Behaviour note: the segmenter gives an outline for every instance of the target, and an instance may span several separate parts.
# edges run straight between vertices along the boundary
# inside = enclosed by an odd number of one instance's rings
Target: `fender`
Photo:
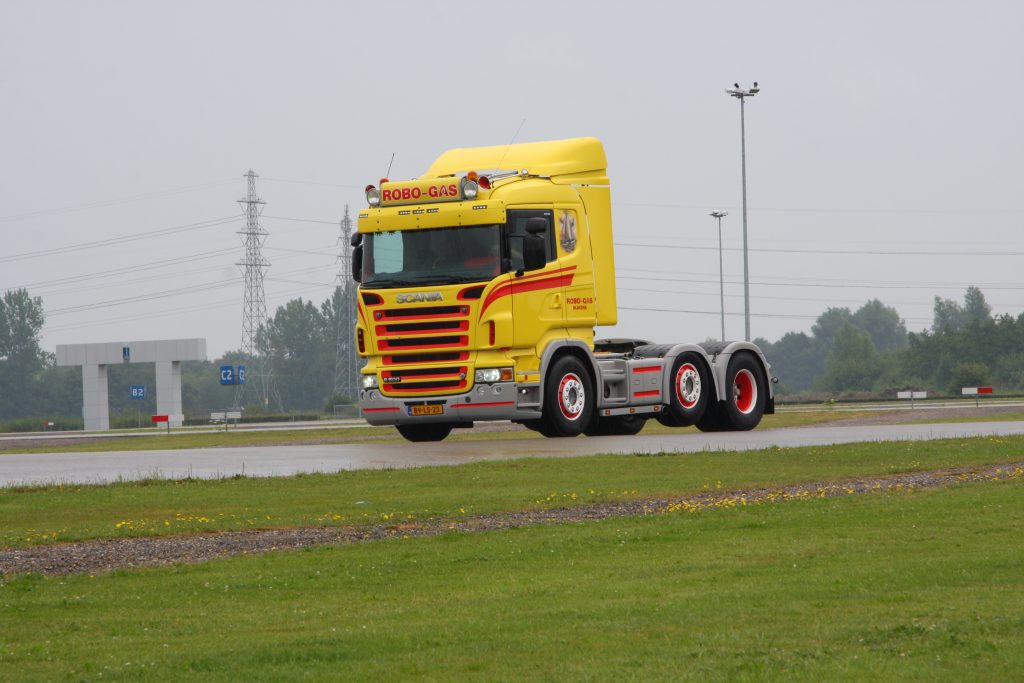
[[[761,366],[763,372],[766,379],[767,397],[765,405],[765,414],[774,414],[774,385],[771,367],[763,353],[757,345],[747,341],[734,341],[732,342],[709,342],[699,345],[704,351],[706,356],[710,355],[712,372],[715,377],[716,387],[716,396],[720,398],[725,385],[725,375],[729,361],[734,353],[748,350]]]
[[[543,410],[544,394],[544,386],[546,381],[548,368],[553,359],[559,352],[569,348],[581,350],[585,357],[585,363],[588,367],[591,376],[592,390],[595,395],[594,408],[598,408],[600,392],[597,383],[599,378],[597,373],[595,360],[592,351],[586,343],[578,339],[569,338],[565,339],[555,339],[548,343],[541,355],[540,374],[541,385],[539,410]]]

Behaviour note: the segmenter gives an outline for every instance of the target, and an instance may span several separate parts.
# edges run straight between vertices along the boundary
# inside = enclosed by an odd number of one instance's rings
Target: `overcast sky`
[[[447,148],[517,142],[595,135],[605,143],[613,192],[620,323],[598,335],[643,337],[657,341],[699,341],[720,336],[717,231],[708,211],[723,209],[726,337],[743,337],[740,106],[723,89],[758,81],[763,91],[746,106],[752,333],[773,341],[789,331],[806,331],[828,306],[858,307],[873,297],[897,308],[912,332],[930,326],[934,295],[961,300],[966,286],[979,285],[996,313],[1024,312],[1024,221],[1022,163],[1024,4],[1017,2],[607,2],[68,2],[0,0],[0,291],[23,286],[45,301],[44,349],[63,343],[206,337],[211,358],[240,346],[243,287],[240,275],[243,174],[252,167],[265,205],[268,312],[296,296],[322,303],[336,281],[340,216],[364,208],[363,186],[383,176],[394,152],[393,179],[416,177]]]

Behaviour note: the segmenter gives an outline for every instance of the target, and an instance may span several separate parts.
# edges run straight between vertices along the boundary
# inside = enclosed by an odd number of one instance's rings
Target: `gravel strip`
[[[906,491],[923,488],[935,488],[968,481],[988,481],[1024,477],[1024,461],[981,468],[963,468],[912,473],[839,482],[811,482],[788,486],[725,491],[710,491],[683,497],[582,505],[578,507],[481,515],[416,523],[359,527],[317,527],[240,531],[172,536],[90,541],[45,545],[21,549],[0,550],[0,576],[29,572],[51,575],[106,572],[117,569],[200,562],[223,557],[326,545],[341,545],[400,537],[424,537],[456,532],[471,533],[538,525],[556,524],[678,512],[697,512],[702,510],[886,491]]]

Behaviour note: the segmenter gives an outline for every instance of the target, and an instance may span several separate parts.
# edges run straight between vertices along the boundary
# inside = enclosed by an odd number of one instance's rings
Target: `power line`
[[[229,253],[234,252],[236,248],[225,248],[227,249],[216,250],[129,266],[88,273],[80,275],[35,282],[9,288],[7,289],[28,289],[34,287],[43,287],[81,282],[135,272],[204,260]],[[197,271],[184,271],[188,272],[199,272]]]
[[[109,307],[150,301],[177,296],[213,290],[236,284],[241,281],[241,277],[228,280],[160,291],[153,293],[137,295],[104,301],[46,310],[46,317],[56,316]]]
[[[748,207],[748,211],[788,213],[836,213],[859,214],[934,214],[967,215],[983,214],[990,215],[1013,214],[1024,214],[1024,209],[961,209],[909,208],[894,208],[890,209],[874,208],[841,207],[823,208],[794,207]],[[615,206],[641,207],[646,208],[663,208],[708,211],[724,208],[734,209],[738,207],[723,204],[703,205],[672,204],[668,203],[625,202],[618,201]]]
[[[217,226],[237,220],[235,216],[226,217],[176,226],[87,242],[0,257],[0,263],[17,261],[78,251],[127,242],[131,242]]]
[[[277,182],[315,186],[320,186],[334,188],[341,188],[361,190],[366,186],[364,185],[357,185],[330,183],[302,180],[274,178],[265,178],[264,176],[263,181]]]
[[[619,306],[619,310],[673,313],[682,313],[698,315],[709,315],[718,316],[722,313],[717,310],[711,311],[671,308],[657,308],[635,307]],[[810,320],[817,320],[821,315],[783,314],[761,313],[751,313],[752,317],[779,319]],[[927,323],[933,322],[931,319],[917,318],[906,318],[904,322]],[[745,315],[742,312],[734,313],[726,311],[726,316],[741,317]]]
[[[337,225],[337,221],[330,221],[318,219],[297,218],[291,217],[269,216],[262,216],[263,218],[277,220],[312,223],[320,224]]]
[[[885,289],[964,289],[970,285],[926,283],[922,284],[899,284],[869,283],[863,284],[839,281],[824,282],[791,281],[775,282],[758,281],[751,283],[764,287],[809,287],[832,288]],[[692,279],[642,276],[629,276],[621,275],[616,279],[629,280],[661,281],[698,283],[711,283],[713,280],[696,280]],[[1015,291],[1024,289],[1024,285],[985,285],[983,289],[994,290],[1008,290]],[[728,284],[741,284],[737,281],[727,281]]]
[[[925,251],[921,250],[907,251],[885,250],[848,250],[826,249],[792,249],[770,248],[749,248],[750,252],[794,254],[818,254],[886,256],[951,256],[955,257],[972,256],[1013,256],[1018,257],[1024,255],[1024,251],[1010,251],[1006,250],[992,251]],[[622,242],[616,242],[615,246],[658,249],[680,249],[700,251],[718,251],[718,247],[687,245],[653,244]],[[742,251],[736,247],[728,247],[724,251]]]
[[[108,206],[183,193],[234,183],[235,179],[224,179],[208,183],[188,186],[180,188],[144,193],[127,197],[49,209],[21,213],[4,216],[0,216],[0,221],[17,220],[44,215],[64,213],[93,208]]]

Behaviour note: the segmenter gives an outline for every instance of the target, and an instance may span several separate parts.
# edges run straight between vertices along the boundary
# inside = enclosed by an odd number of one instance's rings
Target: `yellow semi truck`
[[[409,441],[436,441],[477,421],[512,420],[550,437],[637,433],[651,416],[669,426],[695,426],[704,431],[753,429],[764,414],[774,412],[773,380],[767,360],[757,346],[748,342],[654,344],[634,339],[595,340],[595,327],[617,323],[617,306],[609,180],[603,145],[593,137],[566,140],[451,150],[441,155],[420,179],[395,182],[385,179],[365,189],[369,207],[358,215],[358,232],[353,235],[353,278],[360,283],[355,337],[359,354],[367,361],[361,372],[360,413],[373,425],[393,425]]]

